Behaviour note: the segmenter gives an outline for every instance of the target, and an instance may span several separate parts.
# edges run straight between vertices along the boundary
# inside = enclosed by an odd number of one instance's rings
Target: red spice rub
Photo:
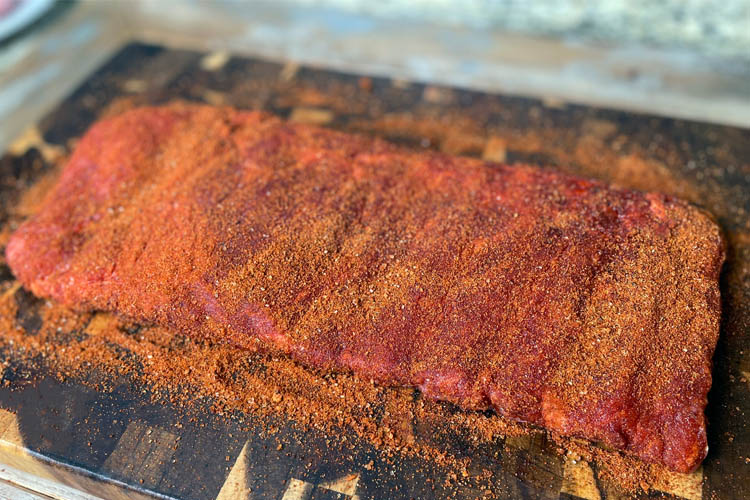
[[[19,228],[7,245],[6,258],[17,277],[33,292],[83,310],[104,310],[253,349],[270,346],[314,367],[351,370],[384,383],[418,386],[427,397],[452,401],[466,408],[494,408],[502,415],[607,444],[681,472],[695,468],[706,454],[704,411],[720,314],[718,275],[725,254],[719,228],[697,208],[667,196],[621,189],[543,169],[485,163],[478,160],[404,150],[384,142],[315,127],[291,124],[264,113],[198,106],[137,109],[99,122],[85,135],[38,214]]]

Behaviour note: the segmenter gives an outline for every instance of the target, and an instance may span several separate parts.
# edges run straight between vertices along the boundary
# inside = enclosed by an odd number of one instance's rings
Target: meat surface
[[[384,383],[418,387],[426,397],[450,401],[468,409],[492,408],[507,417],[543,426],[562,434],[598,441],[678,471],[692,471],[707,454],[704,411],[711,382],[711,360],[719,332],[720,304],[718,277],[725,254],[719,228],[699,209],[665,195],[620,189],[546,169],[496,164],[426,152],[412,152],[382,141],[284,121],[267,114],[201,106],[177,105],[133,110],[96,123],[81,140],[39,212],[16,230],[6,248],[7,260],[18,279],[34,293],[82,310],[102,310],[251,349],[271,347],[315,368],[352,371]]]

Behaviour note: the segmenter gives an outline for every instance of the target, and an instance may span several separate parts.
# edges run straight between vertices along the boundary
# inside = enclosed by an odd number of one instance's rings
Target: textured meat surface
[[[718,335],[720,311],[718,275],[725,254],[719,229],[702,211],[667,196],[619,189],[544,169],[501,165],[425,152],[411,152],[380,141],[309,126],[291,124],[267,114],[198,106],[141,108],[97,123],[81,140],[39,213],[16,230],[6,249],[7,260],[19,280],[34,293],[80,309],[103,310],[253,349],[272,347],[312,367],[349,370],[381,382],[419,387],[427,397],[451,401],[465,408],[492,408],[507,417],[537,424],[560,433],[601,442],[680,471],[693,470],[706,454],[704,407],[711,382],[711,359]]]

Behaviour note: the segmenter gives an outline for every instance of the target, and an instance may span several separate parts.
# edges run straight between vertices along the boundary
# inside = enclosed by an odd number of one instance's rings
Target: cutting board
[[[722,275],[723,319],[708,410],[710,452],[703,466],[694,474],[676,476],[647,495],[656,498],[750,498],[750,431],[745,423],[750,407],[750,133],[746,130],[577,106],[554,100],[543,101],[350,74],[234,56],[221,52],[207,54],[135,43],[125,47],[39,123],[24,134],[0,160],[1,177],[11,179],[0,186],[0,216],[7,221],[13,199],[49,169],[52,158],[69,152],[75,141],[97,117],[121,104],[165,103],[176,99],[267,110],[293,120],[379,136],[405,145],[504,162],[536,164],[643,189],[657,189],[689,199],[713,212],[728,237],[728,262]],[[591,464],[559,454],[544,432],[498,439],[495,443],[479,445],[464,436],[438,429],[416,438],[433,440],[449,452],[468,460],[470,473],[492,478],[481,482],[451,480],[456,471],[425,459],[390,454],[341,430],[334,435],[318,430],[303,431],[281,418],[277,424],[287,446],[278,450],[278,438],[266,436],[249,415],[221,414],[153,401],[147,387],[136,387],[127,379],[108,378],[106,392],[80,381],[60,380],[1,351],[4,367],[0,391],[0,460],[15,474],[32,474],[45,484],[62,483],[103,498],[173,497],[203,499],[223,498],[296,499],[358,498],[363,499],[455,498],[623,498],[624,491]],[[8,267],[0,267],[0,285],[15,295],[20,309],[15,320],[31,331],[39,328],[38,301],[14,285]],[[417,429],[420,422],[406,422]]]

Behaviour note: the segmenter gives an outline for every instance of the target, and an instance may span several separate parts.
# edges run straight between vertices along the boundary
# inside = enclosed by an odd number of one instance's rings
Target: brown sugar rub
[[[469,409],[491,407],[504,416],[603,443],[681,472],[694,469],[706,454],[704,407],[711,382],[711,359],[718,335],[720,311],[718,276],[725,253],[719,228],[702,211],[669,196],[619,189],[545,169],[503,165],[403,149],[378,140],[289,123],[264,113],[186,105],[138,109],[99,122],[84,136],[39,212],[16,231],[7,245],[6,258],[17,277],[30,291],[81,310],[102,310],[251,349],[272,348],[313,367],[352,371],[384,383],[419,387],[427,397],[451,401]]]

